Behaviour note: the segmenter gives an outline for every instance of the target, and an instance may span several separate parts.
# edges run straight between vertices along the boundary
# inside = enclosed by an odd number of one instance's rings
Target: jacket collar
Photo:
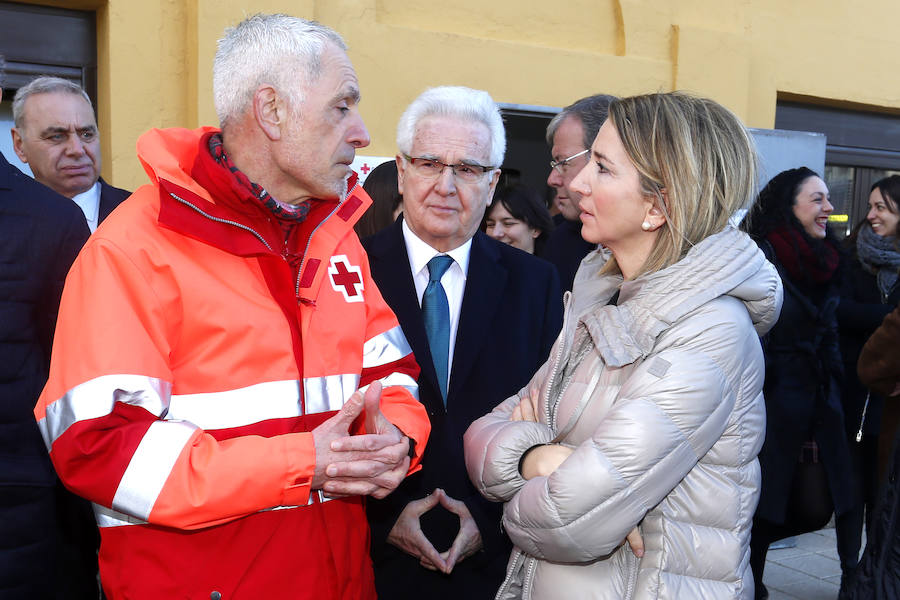
[[[205,127],[193,130],[179,128],[165,129],[152,129],[140,137],[137,144],[138,155],[149,177],[160,189],[160,225],[233,253],[244,256],[279,251],[282,234],[275,220],[268,218],[264,207],[243,201],[238,190],[227,184],[209,190],[194,177],[194,169],[201,152],[207,152],[203,141],[218,129]],[[329,218],[328,228],[332,238],[338,239],[347,233],[372,202],[357,184],[357,177],[354,173],[348,183],[348,195],[332,213],[336,218]]]
[[[781,281],[775,269],[751,239],[744,233],[729,227],[699,242],[682,260],[658,272],[643,275],[634,280],[622,283],[622,276],[604,276],[583,282],[581,288],[576,287],[576,295],[589,291],[595,300],[590,306],[582,308],[578,321],[585,325],[598,351],[609,366],[618,367],[631,363],[650,354],[660,334],[689,313],[720,296],[729,295],[742,300],[760,336],[774,325],[780,312],[782,293]],[[617,306],[606,306],[608,300],[620,285],[621,291]],[[599,253],[592,253],[581,268],[591,268]]]
[[[6,160],[4,155],[0,152],[0,189],[12,189],[12,180],[15,168]]]

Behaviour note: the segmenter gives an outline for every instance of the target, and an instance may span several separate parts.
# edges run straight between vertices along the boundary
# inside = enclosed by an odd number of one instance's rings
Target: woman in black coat
[[[756,598],[768,597],[762,579],[768,545],[776,540],[823,527],[834,512],[840,520],[857,504],[856,488],[851,482],[852,473],[840,397],[841,361],[838,343],[836,311],[839,301],[837,244],[826,231],[827,218],[833,209],[825,182],[807,167],[781,172],[766,185],[742,227],[751,234],[780,273],[784,286],[784,303],[779,321],[763,341],[766,363],[764,391],[767,411],[766,439],[759,456],[762,478],[761,495],[751,535],[751,564],[756,582]],[[838,549],[843,567],[851,573],[858,555],[843,547],[839,539]]]
[[[864,514],[867,534],[871,534],[870,527],[881,476],[886,468],[900,410],[893,403],[885,407],[882,395],[869,392],[856,375],[856,364],[863,346],[885,317],[900,301],[900,241],[897,236],[900,217],[900,176],[895,175],[878,180],[870,190],[867,219],[858,225],[847,241],[848,252],[843,267],[840,304],[837,313],[845,375],[842,398],[853,461],[862,500],[849,518],[838,523],[838,533],[859,550]],[[879,445],[883,408],[887,411],[885,435]]]

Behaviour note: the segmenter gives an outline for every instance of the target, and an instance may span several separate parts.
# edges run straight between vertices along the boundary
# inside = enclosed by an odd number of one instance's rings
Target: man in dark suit
[[[551,150],[551,168],[546,183],[557,191],[553,203],[560,212],[555,220],[556,226],[549,236],[541,256],[556,266],[564,290],[571,290],[576,272],[582,260],[597,245],[585,241],[581,236],[580,208],[578,204],[582,196],[570,186],[575,177],[589,161],[589,150],[600,128],[607,117],[608,107],[613,96],[598,94],[581,99],[566,107],[553,118],[547,127],[546,138]]]
[[[36,180],[73,201],[81,208],[92,232],[131,192],[110,186],[100,178],[101,154],[99,135],[92,105],[85,91],[76,83],[56,77],[39,77],[18,90],[13,102],[13,115],[15,127],[12,131],[14,150],[21,160],[29,165]]]
[[[558,278],[551,264],[485,236],[478,228],[498,181],[505,148],[505,134],[499,112],[488,93],[454,86],[427,90],[407,108],[398,126],[398,176],[404,215],[389,228],[364,241],[375,282],[397,316],[421,368],[419,394],[433,425],[421,472],[409,477],[387,500],[368,502],[377,590],[380,598],[492,598],[502,581],[511,546],[500,528],[500,506],[482,499],[467,478],[461,437],[471,422],[520,389],[543,362],[561,326],[562,306]]]
[[[83,214],[69,201],[12,167],[0,153],[0,323],[0,597],[47,599],[62,597],[97,599],[99,592],[96,581],[96,554],[93,558],[93,582],[89,567],[81,573],[83,577],[72,577],[58,559],[60,548],[60,499],[65,495],[57,480],[33,416],[32,411],[47,377],[52,339],[65,276],[89,233]]]

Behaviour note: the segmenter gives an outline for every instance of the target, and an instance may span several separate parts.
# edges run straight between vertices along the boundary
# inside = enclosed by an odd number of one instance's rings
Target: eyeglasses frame
[[[483,177],[484,173],[485,174],[498,168],[494,166],[487,166],[474,163],[473,164],[465,163],[448,164],[436,159],[425,157],[413,157],[403,152],[402,155],[412,166],[415,166],[414,161],[420,160],[435,163],[441,165],[442,167],[440,171],[434,179],[438,179],[443,173],[445,168],[450,168],[454,178],[460,179],[456,172],[456,169],[462,167],[479,168],[483,171],[479,175]]]
[[[588,153],[591,149],[585,149],[559,161],[551,160],[550,163],[551,169],[556,169],[560,174],[564,173],[564,169],[572,160]]]

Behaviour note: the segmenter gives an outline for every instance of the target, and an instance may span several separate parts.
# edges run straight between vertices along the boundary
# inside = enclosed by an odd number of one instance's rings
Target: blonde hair
[[[755,195],[757,159],[753,142],[740,120],[730,111],[714,101],[679,92],[642,95],[615,100],[609,106],[609,121],[615,128],[629,157],[639,173],[642,193],[656,198],[656,205],[667,218],[649,256],[636,275],[662,270],[684,258],[690,248],[709,236],[723,230],[734,213],[743,208],[749,208]],[[604,268],[604,272],[617,272],[618,266],[612,258]]]

